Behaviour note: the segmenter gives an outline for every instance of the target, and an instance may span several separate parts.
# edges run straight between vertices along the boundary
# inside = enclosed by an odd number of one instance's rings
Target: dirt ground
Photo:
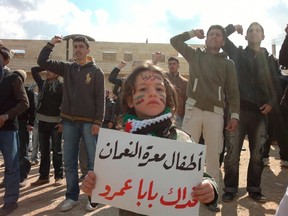
[[[199,216],[221,216],[219,215],[228,216],[263,216],[274,215],[280,201],[286,190],[288,183],[288,168],[280,168],[280,163],[278,149],[277,145],[272,146],[270,154],[270,166],[266,167],[264,170],[262,178],[262,192],[267,198],[267,202],[264,204],[260,204],[250,199],[245,191],[246,183],[247,163],[249,159],[249,151],[247,147],[247,142],[245,141],[244,146],[247,150],[241,152],[240,173],[240,186],[238,194],[234,201],[230,203],[222,203],[221,198],[219,202],[222,211],[216,214],[207,210],[205,206],[201,206]],[[63,213],[58,210],[64,198],[65,190],[65,185],[59,186],[57,187],[53,186],[53,177],[51,177],[51,183],[40,187],[31,187],[30,183],[37,180],[39,165],[37,165],[32,167],[30,174],[28,178],[28,183],[26,187],[21,188],[19,202],[18,201],[19,207],[10,215],[19,216],[60,215],[73,215],[78,216],[83,215],[87,216],[91,215],[96,216],[118,216],[117,209],[109,206],[99,205],[98,209],[92,212],[86,212],[85,208],[87,201],[87,197],[81,193],[80,198],[80,203],[67,213]],[[0,205],[3,206],[3,197],[4,189],[0,189],[0,197],[1,195]],[[0,181],[2,181],[4,173],[4,168],[0,168]],[[223,180],[220,186],[220,198],[222,196]],[[4,163],[1,155],[0,160],[0,164]],[[223,166],[221,172],[223,177]],[[51,174],[54,172],[51,169]]]

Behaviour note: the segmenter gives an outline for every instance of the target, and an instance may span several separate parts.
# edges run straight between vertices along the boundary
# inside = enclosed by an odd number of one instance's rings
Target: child
[[[124,121],[125,131],[136,134],[147,134],[160,137],[182,141],[192,142],[189,135],[174,126],[172,120],[173,115],[177,106],[176,92],[173,86],[165,76],[161,68],[154,65],[148,62],[146,62],[133,70],[126,80],[122,92],[122,100],[123,110],[125,114]],[[216,203],[218,196],[217,186],[211,177],[204,173],[203,181],[196,187],[191,195],[191,199],[195,199],[206,204]],[[81,187],[83,192],[90,196],[96,183],[96,176],[91,170],[84,180]],[[140,216],[138,214],[119,209],[119,216],[129,215]],[[133,123],[137,120],[137,123],[132,125],[130,120],[134,120]],[[157,122],[155,119],[157,116]],[[159,122],[159,116],[161,120]]]

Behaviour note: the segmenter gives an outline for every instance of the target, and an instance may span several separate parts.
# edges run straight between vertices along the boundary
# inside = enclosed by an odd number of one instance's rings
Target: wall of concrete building
[[[184,58],[178,56],[178,52],[169,44],[153,43],[130,43],[106,42],[90,41],[90,56],[93,57],[96,63],[103,71],[105,75],[107,88],[112,89],[112,85],[108,81],[108,77],[111,71],[121,60],[125,60],[127,62],[127,66],[121,70],[119,76],[126,76],[131,70],[134,62],[152,59],[153,55],[156,51],[160,51],[162,55],[158,63],[158,65],[168,70],[167,67],[167,62],[169,57],[173,56],[178,58],[180,62],[180,70],[181,74],[187,77],[188,75],[188,65]],[[28,75],[26,83],[32,83],[33,81],[31,74],[31,67],[36,66],[37,64],[37,58],[43,46],[48,42],[44,40],[9,40],[1,39],[5,46],[14,51],[14,56],[8,65],[11,70],[22,69],[26,71]],[[72,40],[68,40],[56,45],[53,51],[51,58],[57,60],[66,60],[72,57]],[[203,47],[203,45],[190,45],[194,47]]]

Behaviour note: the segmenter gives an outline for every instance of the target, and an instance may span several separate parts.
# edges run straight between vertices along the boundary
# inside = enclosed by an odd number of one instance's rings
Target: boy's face
[[[261,43],[261,42],[264,38],[264,36],[261,26],[260,26],[256,24],[252,25],[251,25],[247,31],[247,33],[245,37],[245,38],[248,42],[249,44],[253,43],[251,44],[257,43]]]
[[[178,62],[174,60],[170,60],[168,63],[168,68],[170,73],[177,73],[179,69],[179,67],[180,67]]]
[[[135,84],[135,91],[132,96],[128,103],[130,108],[134,108],[137,116],[141,119],[146,119],[153,118],[162,113],[166,106],[166,89],[164,85],[164,81],[162,77],[158,74],[154,72],[150,71],[144,71],[137,76]]]
[[[89,50],[84,42],[76,41],[73,43],[73,56],[74,60],[76,60],[78,62],[84,61],[85,60],[86,62],[86,58],[90,51],[90,48]]]
[[[206,41],[206,45],[207,49],[212,50],[219,50],[224,44],[225,43],[222,32],[220,29],[214,29],[212,28],[207,35]]]

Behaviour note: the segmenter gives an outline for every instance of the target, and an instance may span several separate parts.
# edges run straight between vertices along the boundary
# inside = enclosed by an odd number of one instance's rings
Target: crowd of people
[[[85,36],[76,36],[73,40],[73,58],[68,61],[58,61],[51,58],[52,49],[64,39],[58,36],[53,37],[42,49],[38,57],[37,64],[30,69],[36,85],[25,85],[26,73],[23,69],[11,71],[8,66],[12,54],[5,44],[0,43],[0,147],[4,160],[5,172],[0,187],[5,188],[4,204],[0,210],[0,216],[12,213],[18,206],[19,188],[27,185],[27,180],[31,167],[38,164],[40,152],[39,178],[30,185],[34,187],[50,183],[50,175],[51,151],[54,171],[54,186],[66,185],[65,199],[60,207],[60,211],[67,212],[79,203],[80,188],[88,196],[86,210],[93,211],[99,205],[91,200],[92,192],[96,184],[96,176],[93,171],[99,130],[103,128],[153,136],[186,142],[193,148],[194,143],[204,144],[206,148],[205,171],[201,183],[192,190],[191,199],[204,203],[211,212],[220,212],[218,201],[220,179],[221,155],[225,150],[224,167],[224,192],[221,197],[223,202],[231,202],[237,195],[239,183],[239,165],[244,139],[248,138],[250,156],[247,174],[247,191],[250,198],[259,203],[267,202],[261,188],[261,180],[264,167],[269,165],[269,154],[271,143],[277,141],[279,147],[280,165],[288,168],[288,80],[282,73],[288,70],[288,24],[285,29],[286,36],[277,59],[260,45],[265,37],[263,26],[254,21],[247,29],[245,37],[247,44],[246,48],[236,46],[228,37],[234,33],[243,34],[243,26],[230,24],[225,28],[219,25],[211,25],[206,34],[203,29],[193,29],[174,36],[170,41],[172,46],[182,55],[189,65],[188,78],[179,73],[180,65],[177,57],[171,56],[167,62],[168,72],[156,65],[162,52],[155,52],[153,59],[137,62],[126,77],[119,76],[120,70],[126,66],[126,61],[121,61],[111,72],[108,79],[114,86],[113,90],[106,89],[104,74],[89,54],[91,45]],[[205,40],[205,49],[194,49],[185,42],[194,37]],[[285,194],[276,213],[281,216],[287,211],[288,202]],[[29,136],[33,132],[32,156],[28,156]],[[142,127],[126,130],[128,124],[132,120]],[[120,208],[119,215],[141,215]],[[78,177],[79,167],[82,175]]]

